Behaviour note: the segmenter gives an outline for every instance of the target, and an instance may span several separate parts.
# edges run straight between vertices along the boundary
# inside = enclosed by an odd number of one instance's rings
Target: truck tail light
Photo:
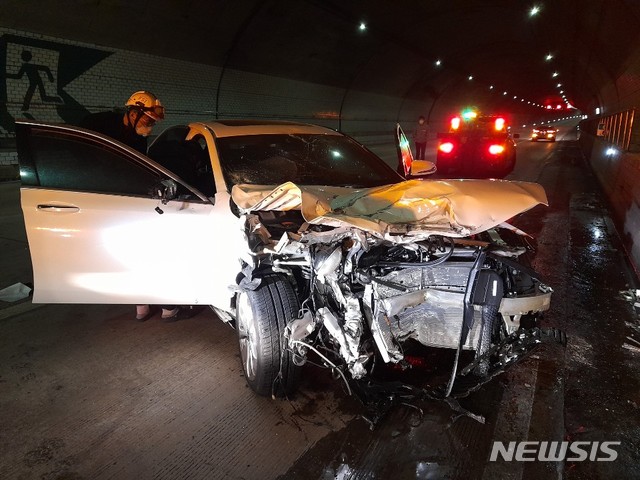
[[[461,120],[460,117],[455,117],[451,119],[451,129],[453,130],[457,130],[459,129]]]
[[[439,150],[445,153],[450,153],[453,151],[454,147],[453,143],[449,142],[447,142],[440,144],[439,149]]]
[[[490,154],[495,155],[496,155],[500,154],[504,152],[505,148],[503,145],[499,145],[495,144],[494,145],[490,145],[488,150]]]
[[[495,130],[497,131],[501,131],[504,129],[505,123],[505,119],[500,117],[495,120]]]

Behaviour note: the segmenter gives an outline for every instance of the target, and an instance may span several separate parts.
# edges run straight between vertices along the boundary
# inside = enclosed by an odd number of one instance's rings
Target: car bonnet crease
[[[232,191],[232,198],[243,213],[272,210],[301,210],[304,219],[309,223],[338,227],[355,227],[379,237],[399,243],[425,238],[434,234],[452,237],[463,237],[482,232],[501,224],[513,217],[540,204],[548,205],[546,194],[543,188],[536,183],[494,180],[411,180],[396,184],[364,189],[353,189],[345,187],[301,186],[288,182],[279,186],[251,185],[235,185]]]

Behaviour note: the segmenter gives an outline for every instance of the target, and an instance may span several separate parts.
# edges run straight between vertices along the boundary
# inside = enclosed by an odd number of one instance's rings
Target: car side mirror
[[[152,198],[156,198],[161,200],[162,204],[167,204],[171,200],[175,199],[177,194],[177,186],[176,182],[170,179],[165,179],[154,185],[152,193]]]
[[[516,133],[517,134],[513,134],[513,138],[516,139],[520,138],[520,134]]]
[[[414,160],[411,165],[411,170],[410,175],[412,178],[419,177],[425,177],[433,174],[436,172],[437,168],[435,163],[430,161],[424,160]]]

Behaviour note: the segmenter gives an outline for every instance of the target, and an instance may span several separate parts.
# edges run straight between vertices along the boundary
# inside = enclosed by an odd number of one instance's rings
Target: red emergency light
[[[445,153],[450,153],[453,151],[454,147],[453,143],[449,142],[444,142],[446,143],[442,143],[439,147],[439,150]]]
[[[500,154],[504,152],[505,148],[503,145],[493,144],[494,145],[490,145],[488,150],[490,154],[495,155],[496,155]]]

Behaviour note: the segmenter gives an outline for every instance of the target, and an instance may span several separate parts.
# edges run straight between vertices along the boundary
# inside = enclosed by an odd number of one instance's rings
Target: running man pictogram
[[[39,72],[42,71],[46,74],[50,82],[54,81],[53,75],[48,67],[43,65],[38,65],[29,63],[32,58],[32,53],[28,50],[23,50],[21,57],[24,63],[17,74],[6,73],[6,78],[11,79],[20,79],[26,74],[29,81],[29,86],[25,95],[21,111],[25,112],[29,110],[32,98],[37,87],[40,97],[43,102],[63,103],[59,97],[47,95],[44,86],[42,79]]]

